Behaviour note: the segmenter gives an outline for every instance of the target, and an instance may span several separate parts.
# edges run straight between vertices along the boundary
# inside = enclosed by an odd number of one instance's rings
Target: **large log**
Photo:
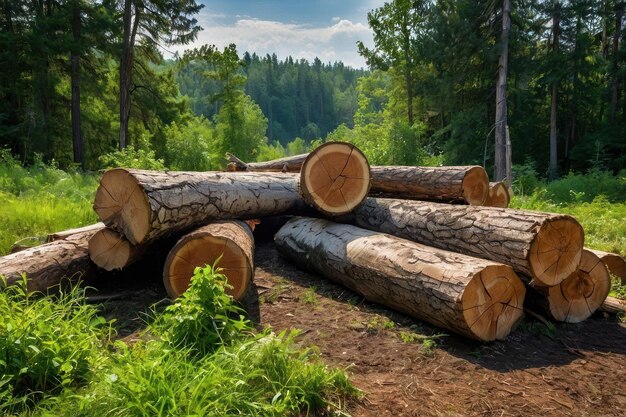
[[[586,249],[592,252],[599,257],[601,261],[605,264],[611,274],[615,276],[621,280],[622,285],[626,285],[626,261],[623,257],[619,255],[614,253],[610,253],[597,250]]]
[[[64,282],[75,283],[84,277],[95,273],[97,268],[90,260],[88,250],[88,239],[97,231],[95,229],[90,231],[75,233],[61,239],[5,256],[0,258],[0,274],[6,278],[7,285],[12,285],[21,280],[24,273],[27,278],[26,287],[29,292],[45,292],[56,289]]]
[[[489,182],[489,191],[488,196],[483,204],[484,206],[491,207],[496,207],[505,208],[509,206],[510,200],[510,196],[508,187],[502,182]]]
[[[356,224],[365,228],[391,234],[447,250],[511,265],[513,269],[532,278],[532,285],[555,286],[578,269],[582,254],[584,235],[581,225],[572,216],[518,210],[402,200],[368,198],[354,211]]]
[[[368,161],[362,152],[352,144],[343,142],[327,142],[317,148],[307,156],[302,165],[300,176],[300,192],[304,200],[323,213],[332,216],[342,215],[351,212],[366,197],[370,187],[370,169]]]
[[[163,280],[167,291],[171,298],[176,298],[188,289],[195,267],[203,267],[207,265],[213,265],[219,260],[217,264],[227,278],[228,284],[233,288],[227,288],[226,292],[238,300],[242,298],[250,284],[254,271],[253,257],[254,251],[254,240],[251,229],[246,223],[239,221],[225,221],[212,223],[199,228],[181,238],[171,250],[167,257],[163,272]]]
[[[523,313],[524,285],[509,266],[433,248],[385,234],[373,232],[349,225],[333,223],[322,219],[298,218],[289,221],[276,235],[275,241],[279,249],[295,263],[306,267],[361,294],[368,300],[382,304],[414,317],[474,339],[485,341],[505,338]]]
[[[608,270],[602,261],[591,251],[583,250],[581,261],[578,269],[559,284],[551,287],[530,287],[526,299],[529,307],[539,310],[556,321],[575,323],[581,322],[589,317],[603,304],[609,293],[611,285]]]
[[[305,205],[299,194],[296,174],[263,173],[171,172],[150,171],[118,168],[104,173],[95,197],[94,208],[102,221],[109,227],[121,233],[134,245],[142,244],[177,231],[182,231],[212,220],[229,219],[251,219],[271,215],[291,212],[298,213],[303,211]]]

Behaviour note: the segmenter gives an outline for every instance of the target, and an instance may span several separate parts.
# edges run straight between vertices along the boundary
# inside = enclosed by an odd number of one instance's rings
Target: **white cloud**
[[[366,64],[357,52],[356,41],[361,40],[367,44],[371,43],[372,36],[369,27],[365,24],[339,18],[333,18],[330,25],[321,27],[299,24],[239,17],[234,23],[227,24],[222,20],[215,19],[207,15],[201,14],[199,21],[204,29],[193,44],[178,48],[179,52],[190,47],[197,47],[204,44],[214,44],[220,48],[235,42],[240,53],[245,51],[254,52],[262,56],[266,54],[276,53],[280,60],[290,55],[295,59],[304,58],[310,61],[317,56],[324,62],[342,61],[347,65],[355,67],[362,67]]]

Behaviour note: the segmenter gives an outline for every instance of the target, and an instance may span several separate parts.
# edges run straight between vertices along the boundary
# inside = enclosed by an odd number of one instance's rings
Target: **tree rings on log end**
[[[186,291],[189,286],[196,267],[212,266],[218,261],[217,266],[227,278],[228,284],[233,288],[226,288],[226,292],[237,300],[241,299],[248,288],[253,276],[253,249],[254,243],[251,231],[246,224],[236,221],[230,222],[216,222],[200,228],[182,237],[168,254],[164,268],[163,279],[168,295],[172,298],[176,298]]]
[[[585,248],[585,249],[590,251],[600,258],[600,259],[605,265],[608,269],[610,273],[620,279],[622,284],[626,286],[626,260],[621,256],[617,254],[594,250],[589,249]]]
[[[588,250],[584,250],[579,268],[567,278],[558,285],[549,288],[548,295],[550,311],[555,320],[573,323],[581,322],[591,316],[603,303],[610,291],[610,276],[604,263],[594,254]]]
[[[352,144],[341,142],[329,142],[322,145],[309,154],[301,167],[300,188],[303,199],[323,213],[333,216],[349,213],[359,204],[363,201],[369,191],[370,185],[370,173],[369,164],[364,154]]]
[[[526,292],[524,285],[512,269],[505,265],[491,265],[486,267],[479,273],[475,275],[465,289],[461,299],[463,314],[465,321],[477,339],[484,341],[503,340],[523,315],[523,305]]]
[[[115,168],[104,173],[95,197],[93,207],[101,220],[108,226],[120,231],[131,243],[136,245],[144,240],[150,229],[150,209],[147,197],[136,179],[127,170],[120,168]]]
[[[131,264],[143,254],[143,250],[141,247],[133,246],[130,242],[117,232],[110,229],[104,228],[93,235],[89,240],[88,246],[90,258],[96,265],[108,271],[125,268]]]
[[[489,191],[488,196],[483,205],[486,206],[491,207],[508,208],[510,201],[510,197],[509,192],[507,187],[504,183],[500,182],[489,183]]]
[[[469,169],[464,176],[462,184],[463,196],[466,202],[471,205],[483,205],[489,194],[489,180],[486,171],[481,166],[476,166]]]
[[[582,227],[572,216],[560,216],[546,221],[541,225],[530,247],[528,258],[534,285],[545,286],[553,286],[558,284],[577,270],[581,260],[584,238],[584,233]]]

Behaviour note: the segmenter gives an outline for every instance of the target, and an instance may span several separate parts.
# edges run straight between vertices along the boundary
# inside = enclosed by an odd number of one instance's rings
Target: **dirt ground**
[[[261,326],[270,326],[276,330],[295,328],[302,330],[301,344],[316,346],[322,358],[331,366],[346,368],[354,383],[365,395],[349,407],[350,415],[358,416],[626,416],[626,325],[601,313],[578,325],[559,324],[551,328],[531,318],[525,319],[506,341],[487,344],[473,342],[363,300],[346,288],[333,284],[318,276],[301,271],[280,256],[270,242],[258,244],[256,252],[256,274],[254,283],[243,304],[253,320]],[[125,288],[125,297],[105,302],[105,313],[116,320],[120,336],[128,335],[143,325],[136,312],[146,310],[153,302],[166,298],[160,282],[154,281],[147,290],[144,283]]]

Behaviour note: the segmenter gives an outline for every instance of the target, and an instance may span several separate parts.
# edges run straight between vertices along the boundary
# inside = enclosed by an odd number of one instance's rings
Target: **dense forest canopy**
[[[514,172],[533,170],[546,177],[595,168],[618,171],[626,166],[626,54],[625,1],[617,0],[536,1],[454,0],[421,1],[393,0],[370,12],[368,19],[373,35],[373,46],[355,45],[367,62],[369,70],[348,68],[340,62],[330,63],[237,51],[235,44],[222,49],[204,46],[167,61],[163,55],[170,46],[192,43],[200,29],[195,17],[202,6],[191,0],[181,2],[85,0],[49,1],[2,0],[0,4],[0,147],[7,148],[23,162],[31,162],[37,153],[63,167],[79,163],[89,170],[118,163],[182,169],[216,169],[223,166],[223,152],[232,151],[248,159],[266,159],[302,152],[322,140],[348,140],[362,148],[374,164],[480,164],[493,169],[496,137],[509,134]]]

